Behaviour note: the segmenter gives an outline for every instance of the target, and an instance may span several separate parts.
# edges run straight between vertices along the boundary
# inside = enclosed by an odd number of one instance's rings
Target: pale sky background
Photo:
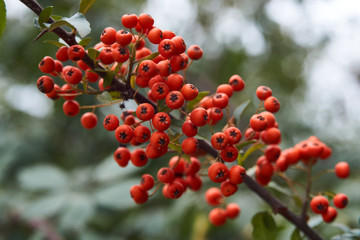
[[[295,1],[283,0],[271,0],[266,6],[266,14],[281,26],[282,31],[289,33],[296,42],[304,46],[311,46],[315,44],[326,36],[330,36],[330,41],[322,53],[310,54],[306,61],[307,94],[303,102],[297,103],[299,117],[308,123],[310,118],[315,128],[327,137],[339,137],[339,132],[347,132],[346,138],[351,139],[359,135],[360,117],[360,83],[353,73],[360,73],[360,0],[305,0],[302,5]],[[214,0],[208,1],[207,8],[214,12],[214,34],[210,36],[205,34],[195,21],[196,15],[196,5],[189,0],[166,1],[162,0],[149,0],[143,11],[151,14],[156,20],[156,25],[163,29],[170,29],[180,35],[187,36],[186,41],[190,44],[196,43],[202,46],[205,51],[215,55],[219,50],[214,51],[213,46],[218,43],[229,44],[243,48],[251,55],[258,55],[266,51],[267,46],[257,26],[247,19],[245,13],[239,8],[225,8],[221,14],[216,14],[222,1]],[[24,86],[18,85],[9,88],[6,93],[6,98],[10,105],[33,116],[40,118],[52,113],[52,102],[45,98],[38,91],[34,84]],[[8,18],[15,18],[31,12],[18,1],[10,0],[5,0]],[[15,92],[21,97],[14,105],[11,97]],[[174,8],[182,14],[172,14]],[[25,20],[22,24],[29,25],[29,21]],[[349,133],[349,128],[358,129]],[[331,129],[335,131],[324,131],[325,128]],[[189,33],[189,28],[197,34]],[[228,31],[230,30],[241,29],[241,31]],[[339,105],[342,110],[338,113]]]

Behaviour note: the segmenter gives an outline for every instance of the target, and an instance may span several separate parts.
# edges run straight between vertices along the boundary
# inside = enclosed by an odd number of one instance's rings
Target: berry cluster
[[[334,221],[337,216],[337,211],[334,207],[330,206],[329,205],[329,199],[321,195],[316,195],[318,196],[313,197],[310,203],[310,206],[312,210],[315,214],[321,214],[322,217],[324,222],[330,223],[330,222]],[[348,202],[348,198],[345,194],[341,193],[339,193],[334,196],[333,197],[333,203],[336,208],[341,209],[345,208],[347,206]]]
[[[125,29],[117,30],[111,27],[104,28],[99,41],[91,50],[93,58],[89,58],[90,49],[86,50],[82,45],[62,46],[56,51],[56,59],[47,56],[42,59],[38,67],[45,74],[37,80],[38,89],[52,99],[64,98],[63,110],[66,115],[72,117],[78,115],[81,109],[93,109],[81,115],[80,122],[85,129],[92,129],[97,125],[98,119],[95,113],[96,108],[121,103],[126,99],[135,99],[138,104],[137,109],[122,111],[121,115],[109,114],[103,119],[103,127],[109,131],[113,131],[119,146],[114,152],[114,159],[120,167],[125,167],[130,163],[137,167],[144,167],[150,160],[164,156],[170,149],[176,155],[169,158],[168,165],[160,168],[155,178],[149,174],[143,174],[139,185],[131,186],[130,195],[137,204],[143,204],[162,186],[162,193],[166,198],[179,199],[187,189],[198,191],[203,186],[201,176],[205,175],[220,187],[210,187],[205,194],[205,199],[208,204],[215,207],[209,213],[210,222],[218,226],[224,224],[227,218],[236,218],[242,210],[236,203],[225,204],[225,198],[234,194],[247,176],[240,160],[237,165],[231,164],[239,159],[239,152],[247,150],[246,146],[258,146],[263,155],[258,158],[255,167],[255,178],[260,185],[267,185],[275,174],[281,175],[291,166],[296,167],[300,163],[309,168],[316,163],[318,159],[328,159],[331,154],[331,149],[314,136],[297,144],[291,148],[280,150],[281,134],[274,114],[280,110],[280,104],[277,98],[272,95],[272,90],[266,86],[259,86],[256,90],[256,95],[260,102],[259,107],[249,121],[249,125],[244,131],[244,135],[229,117],[229,100],[235,92],[243,90],[245,86],[244,80],[238,75],[231,76],[226,84],[219,85],[214,94],[205,96],[199,99],[199,91],[196,86],[186,81],[186,72],[193,61],[202,58],[203,50],[197,45],[186,46],[184,39],[170,31],[155,27],[153,18],[147,14],[126,14],[120,19]],[[211,146],[219,155],[210,161],[201,160],[199,152],[200,144],[197,137],[199,128],[217,125],[225,116],[227,121],[222,131],[213,133],[210,139]],[[322,195],[313,198],[310,205],[314,212],[323,214],[324,221],[328,222],[334,219],[334,211]],[[99,95],[107,91],[113,98],[109,103],[82,107],[75,98],[81,95]],[[349,166],[345,163],[339,163],[335,168],[336,175],[340,178],[346,178],[349,174]],[[134,95],[123,97],[122,92],[113,87],[114,81],[123,84]],[[334,197],[334,205],[339,208],[346,206],[347,196],[339,194]],[[145,92],[149,99],[140,101],[137,97],[138,92]],[[112,73],[112,82],[104,81],[104,72]],[[58,77],[60,81],[59,85],[54,82],[54,77]],[[89,59],[93,61],[92,69],[87,63]],[[128,144],[134,145],[134,150],[129,151]],[[119,94],[111,95],[115,90]],[[155,187],[154,191],[149,194],[150,190]],[[207,175],[200,172],[207,171]]]

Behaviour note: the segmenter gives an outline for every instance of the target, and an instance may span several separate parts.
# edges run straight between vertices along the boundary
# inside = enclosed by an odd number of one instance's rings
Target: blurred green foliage
[[[79,122],[79,116],[72,118],[64,116],[61,101],[44,100],[52,105],[53,111],[43,117],[37,117],[15,108],[9,101],[15,103],[22,97],[16,94],[9,96],[9,89],[14,86],[35,86],[35,81],[41,74],[37,67],[38,62],[46,55],[54,56],[57,47],[42,41],[58,39],[55,35],[47,34],[32,44],[39,31],[32,25],[33,13],[29,12],[17,18],[8,18],[4,34],[0,40],[0,182],[0,239],[21,239],[197,239],[251,239],[251,218],[260,208],[270,210],[258,198],[243,186],[230,200],[239,203],[242,209],[242,216],[220,228],[210,226],[206,216],[210,208],[204,202],[202,193],[188,192],[178,201],[164,199],[159,192],[146,205],[136,206],[128,194],[130,186],[139,182],[141,174],[148,172],[154,175],[157,169],[166,163],[164,158],[153,162],[144,170],[129,166],[124,169],[119,168],[113,160],[112,153],[118,146],[112,134],[102,129],[101,124],[91,131],[82,129]],[[266,45],[266,51],[258,56],[250,55],[242,46],[234,48],[222,43],[211,47],[222,51],[213,56],[205,54],[204,58],[194,64],[189,70],[187,78],[198,86],[200,90],[214,92],[217,85],[226,82],[231,75],[240,74],[246,82],[246,89],[233,97],[231,105],[232,110],[249,98],[251,102],[238,124],[242,130],[247,126],[247,120],[258,105],[254,92],[258,85],[269,85],[282,104],[282,109],[277,115],[277,120],[282,130],[282,146],[287,147],[292,146],[299,140],[312,134],[311,122],[305,125],[297,120],[292,102],[301,100],[305,91],[304,62],[310,51],[320,51],[325,43],[309,48],[300,47],[265,14],[266,1],[223,1],[217,4],[219,10],[207,7],[208,1],[194,0],[190,2],[197,12],[196,22],[210,39],[214,25],[214,16],[224,8],[237,8],[259,28]],[[107,26],[120,27],[120,17],[127,12],[141,13],[148,4],[145,0],[123,1],[96,1],[85,15],[91,25],[91,45],[96,43],[102,30]],[[355,197],[349,210],[339,216],[339,222],[346,224],[320,225],[316,227],[327,239],[334,235],[343,233],[343,227],[357,228],[358,212],[351,211],[360,200]],[[343,143],[334,142],[330,139],[321,139],[334,148],[333,162],[322,164],[316,168],[331,167],[336,160],[356,160],[358,150],[348,147]],[[54,6],[53,14],[69,17],[75,14],[80,5],[69,0],[51,2],[43,0],[39,4],[45,7],[50,4]],[[336,188],[333,183],[333,176],[325,176],[314,184],[315,189],[331,188],[335,191],[353,192],[358,186],[355,180],[344,184],[339,182]],[[269,186],[270,191],[283,199],[293,208],[297,203],[284,194],[284,183],[275,178],[276,182]],[[288,239],[294,228],[280,217],[275,217],[276,223],[281,229],[279,239]],[[122,113],[117,106],[98,113],[100,121],[108,112]],[[294,170],[289,174],[299,181],[304,177]],[[184,40],[194,37],[190,28],[183,36]],[[96,103],[95,99],[85,98],[86,105]],[[212,186],[206,180],[203,185]],[[204,48],[205,53],[211,50]]]

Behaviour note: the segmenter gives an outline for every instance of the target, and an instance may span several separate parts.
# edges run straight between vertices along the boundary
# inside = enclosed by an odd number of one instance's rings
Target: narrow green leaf
[[[45,41],[44,42],[44,43],[48,43],[54,45],[58,47],[66,46],[66,44],[58,42],[58,41],[51,40],[47,40]]]
[[[65,17],[61,19],[56,21],[49,26],[49,31],[53,31],[55,28],[63,26],[68,26],[72,28],[72,29],[76,29],[80,36],[80,37],[84,37],[89,34],[91,30],[90,25],[90,24],[86,19],[83,14],[79,13],[76,13],[76,14],[69,18]]]
[[[92,6],[95,2],[97,0],[81,0],[79,10],[80,13],[85,14]]]
[[[188,102],[187,109],[188,111],[193,110],[195,105],[198,103],[206,96],[211,92],[207,91],[201,91],[203,92],[199,92],[197,97],[193,100]]]
[[[0,38],[1,36],[2,35],[6,25],[6,8],[4,0],[0,0]]]
[[[237,107],[236,108],[234,111],[233,115],[235,119],[235,124],[238,125],[239,125],[240,119],[245,110],[248,106],[250,102],[250,100],[246,100]]]
[[[57,15],[51,15],[51,18],[55,19],[53,20],[56,21],[61,19],[64,17]]]
[[[100,52],[96,50],[93,48],[89,48],[88,50],[88,54],[91,59],[95,62],[100,53]]]
[[[253,217],[251,221],[253,226],[253,229],[252,236],[254,240],[270,240],[277,239],[277,235],[278,229],[272,215],[267,212],[259,212]]]
[[[80,40],[82,41],[79,41],[79,45],[84,46],[82,47],[86,47],[89,43],[91,40],[91,39],[89,36],[88,38],[84,38]]]
[[[104,88],[108,87],[112,82],[115,75],[115,73],[111,71],[107,71],[109,72],[106,72],[106,74],[104,78],[104,85],[103,83]]]
[[[49,7],[44,8],[42,12],[40,14],[38,20],[39,25],[43,28],[45,27],[44,23],[48,22],[49,19],[51,15],[53,8],[53,6],[49,6]]]
[[[248,148],[244,154],[239,154],[238,159],[238,164],[241,165],[242,165],[242,164],[247,158],[250,154],[264,146],[263,144],[258,143],[253,145],[249,148]]]
[[[156,52],[151,54],[146,57],[140,59],[139,63],[145,60],[152,60],[159,55],[159,52]]]
[[[303,238],[300,233],[300,231],[296,228],[295,228],[291,235],[291,240],[302,240]]]
[[[236,145],[237,149],[240,150],[247,146],[256,142],[258,140],[248,140],[250,141],[246,141],[238,145]]]

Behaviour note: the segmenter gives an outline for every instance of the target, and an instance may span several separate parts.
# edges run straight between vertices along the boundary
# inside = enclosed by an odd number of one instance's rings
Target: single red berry
[[[151,89],[151,92],[153,96],[156,100],[160,100],[165,98],[169,92],[169,88],[167,84],[163,82],[158,82],[154,84]]]
[[[65,100],[71,100],[75,98],[76,96],[76,92],[72,86],[68,84],[65,84],[61,87],[60,92],[62,94],[64,94],[63,97]],[[73,94],[75,95],[72,95]]]
[[[153,28],[148,32],[147,37],[151,43],[155,44],[159,44],[161,41],[162,39],[163,41],[163,36],[162,31],[158,28],[155,27]]]
[[[223,209],[219,208],[215,208],[210,211],[208,216],[209,220],[212,224],[216,226],[220,226],[224,224],[225,224],[226,220],[226,211]]]
[[[314,197],[313,197],[311,201],[310,202],[310,206],[311,208],[314,213],[319,214],[326,213],[327,210],[329,206],[329,202],[328,199],[323,196],[319,195]]]
[[[85,76],[87,80],[87,81],[92,82],[97,82],[99,79],[100,78],[98,74],[92,70],[90,69],[89,69],[85,71]]]
[[[163,77],[159,75],[157,75],[153,77],[149,80],[148,85],[148,87],[151,89],[155,83],[156,83],[160,82],[165,83],[165,81]]]
[[[282,155],[280,155],[279,159],[278,157],[275,163],[275,169],[280,171],[282,172],[286,171],[289,166],[289,163],[288,163],[286,158]]]
[[[102,63],[107,65],[111,64],[115,61],[113,57],[113,53],[112,48],[108,47],[104,47],[100,52],[100,53],[98,57],[98,58]]]
[[[220,155],[223,160],[223,161],[228,162],[232,162],[236,160],[238,156],[238,149],[233,145],[228,145],[223,149],[221,150]]]
[[[120,44],[121,46],[125,46],[131,43],[132,42],[132,38],[133,38],[131,33],[125,30],[121,30],[117,31],[115,36],[116,40],[116,42]]]
[[[265,144],[279,144],[281,141],[281,133],[279,129],[274,127],[266,129],[259,135]]]
[[[335,165],[335,173],[338,178],[347,178],[350,174],[350,168],[348,163],[346,162],[340,162]]]
[[[173,156],[169,161],[169,167],[173,169],[176,175],[183,175],[185,171],[185,161],[182,157],[178,156]]]
[[[250,127],[251,128],[248,128],[245,132],[245,137],[247,140],[258,139],[259,139],[260,135],[259,132],[256,131]]]
[[[80,120],[83,127],[87,129],[91,129],[95,127],[97,124],[98,119],[96,115],[97,114],[95,114],[91,112],[87,112],[82,115]]]
[[[148,192],[144,190],[143,189],[142,187],[138,185],[135,185],[130,188],[130,194],[133,199],[137,204],[141,204],[145,203],[148,199]]]
[[[143,174],[141,178],[140,186],[144,189],[143,190],[147,191],[151,189],[152,188],[153,188],[155,182],[153,177],[149,174]]]
[[[73,45],[69,47],[67,53],[69,59],[73,61],[77,61],[83,59],[85,55],[85,49],[80,45]]]
[[[127,47],[122,46],[118,46],[116,47],[111,49],[112,57],[116,62],[122,63],[126,62],[129,58],[130,57],[130,53]]]
[[[169,197],[173,199],[177,199],[177,198],[181,197],[185,190],[184,185],[178,181],[176,180],[170,183],[169,184],[167,189]]]
[[[136,116],[141,120],[146,121],[152,119],[155,113],[155,111],[152,105],[148,103],[143,103],[139,105],[138,106],[136,110]]]
[[[328,207],[326,212],[322,213],[322,219],[325,221],[323,222],[329,223],[334,221],[337,216],[337,212],[336,209],[330,206]]]
[[[187,66],[187,62],[186,61],[181,54],[178,54],[171,56],[169,60],[170,65],[171,69],[173,72],[177,72],[183,69]]]
[[[160,150],[161,149],[167,148],[170,141],[170,139],[167,133],[165,132],[160,131],[156,131],[151,135],[150,140],[151,145],[156,149]]]
[[[196,126],[199,127],[206,125],[208,122],[208,113],[206,109],[201,107],[197,107],[191,112],[190,117],[191,122]]]
[[[228,180],[227,180],[223,182],[222,181],[220,189],[223,196],[228,197],[232,195],[238,190],[238,186],[237,185],[233,183]]]
[[[192,137],[196,136],[196,135],[198,131],[197,126],[194,125],[191,120],[188,120],[184,122],[182,126],[182,132],[188,137]]]
[[[143,143],[148,141],[149,140],[151,136],[151,132],[149,128],[148,127],[143,125],[140,125],[136,127],[134,131],[134,136],[135,140],[139,143]]]
[[[119,147],[115,150],[114,154],[114,158],[117,163],[120,167],[126,167],[129,161],[130,161],[131,155],[130,150],[129,152],[128,148],[123,147]]]
[[[66,81],[71,84],[75,85],[80,83],[83,77],[83,75],[80,69],[76,67],[71,67],[69,68],[64,68],[63,70],[63,74],[65,78]]]
[[[237,218],[239,214],[240,216],[241,210],[238,204],[234,203],[229,203],[226,207],[226,217],[232,219],[236,218],[236,216]]]
[[[167,113],[163,112],[157,112],[152,119],[152,123],[155,129],[157,129],[159,131],[163,131],[167,130],[170,126],[171,122],[171,118],[170,117]]]
[[[80,111],[80,106],[78,102],[74,100],[66,100],[63,105],[63,110],[66,115],[70,117],[76,116]]]
[[[45,56],[40,62],[38,65],[38,68],[44,73],[52,73],[55,69],[55,63],[53,58],[49,56]]]
[[[144,150],[140,148],[136,149],[131,153],[131,161],[133,165],[137,167],[141,167],[147,164],[148,160],[148,158]]]
[[[267,128],[275,127],[276,122],[276,118],[275,118],[274,114],[271,113],[267,111],[263,111],[265,112],[261,112],[260,115],[264,117],[265,119],[266,117],[267,123],[268,121]]]
[[[171,168],[165,167],[161,168],[160,168],[157,173],[157,179],[162,182],[165,183],[170,183],[174,181],[175,179],[175,175],[174,171]]]
[[[134,131],[133,130],[130,126],[126,125],[120,125],[120,126],[116,128],[115,132],[115,136],[117,140],[121,143],[129,143],[132,139],[134,135]]]
[[[271,162],[275,162],[279,157],[281,153],[281,149],[278,145],[274,144],[270,144],[272,145],[268,145],[265,150],[265,157]]]
[[[271,96],[267,98],[266,99],[264,102],[264,108],[268,111],[272,113],[273,113],[277,112],[280,108],[280,103],[277,98],[276,98],[272,96]]]
[[[143,60],[139,65],[139,74],[145,77],[146,77],[150,78],[155,76],[156,75],[158,71],[157,64],[155,63],[151,60]]]
[[[190,59],[197,60],[201,58],[203,54],[203,50],[197,45],[192,45],[188,47],[187,52],[188,55]]]
[[[348,199],[347,195],[346,195],[342,193],[339,193],[335,195],[333,199],[334,206],[340,209],[344,208],[346,207],[348,203]]]
[[[272,91],[269,87],[265,86],[259,86],[256,90],[256,94],[257,98],[261,100],[265,100],[269,97],[272,96]]]
[[[154,19],[148,14],[143,13],[139,15],[138,20],[139,24],[143,27],[141,28],[146,28],[150,29],[153,25],[154,21]]]
[[[230,77],[229,82],[229,83],[232,87],[234,91],[241,91],[245,86],[245,84],[242,78],[238,75],[234,75]]]
[[[213,98],[213,103],[215,107],[218,107],[222,109],[227,107],[228,106],[229,98],[227,94],[223,93],[217,93]]]
[[[162,56],[166,58],[170,58],[171,56],[175,54],[175,44],[172,40],[168,39],[165,39],[165,36],[164,39],[159,43],[158,47],[158,51]],[[163,33],[164,35],[164,32]]]
[[[179,74],[175,73],[168,76],[166,82],[169,87],[170,90],[173,91],[180,91],[184,83],[184,78]]]
[[[218,183],[224,182],[227,179],[228,175],[228,169],[226,165],[222,163],[218,162],[216,162],[211,165],[208,170],[208,175],[211,181]]]
[[[208,123],[212,125],[214,125],[218,123],[223,117],[223,112],[221,108],[215,107],[210,107],[212,108],[208,108],[207,110],[209,118],[209,119]]]
[[[137,75],[135,79],[136,85],[140,87],[141,88],[149,87],[148,86],[150,78],[139,75]],[[151,89],[150,90],[151,92]],[[153,100],[153,97],[152,98]]]
[[[187,175],[185,179],[187,185],[191,190],[196,191],[200,190],[202,186],[202,181],[200,177],[201,176],[195,175]]]
[[[166,39],[171,39],[176,36],[175,33],[174,33],[171,31],[167,30],[163,30],[163,38]]]
[[[217,150],[221,150],[225,148],[227,146],[228,142],[228,137],[222,132],[218,132],[214,134],[213,134],[211,138],[211,143],[214,149],[215,148]]]
[[[221,193],[220,189],[215,187],[210,187],[205,193],[205,199],[208,204],[212,206],[216,206],[220,205],[223,201],[223,195]]]
[[[37,82],[37,86],[40,91],[46,94],[47,94],[53,91],[54,87],[54,82],[52,78],[48,76],[45,75],[38,78]]]
[[[159,75],[163,77],[165,77],[169,76],[172,72],[171,66],[169,60],[165,59],[166,60],[163,60],[159,62],[158,63],[158,67]],[[160,54],[159,56],[161,56]]]
[[[169,108],[174,109],[179,109],[184,103],[184,98],[182,94],[178,91],[172,91],[166,96],[165,101],[166,104]]]
[[[68,60],[68,56],[67,54],[68,48],[67,46],[64,46],[60,47],[57,51],[55,57],[56,55],[56,57],[59,61],[64,62]]]
[[[137,25],[138,21],[138,17],[134,14],[126,14],[121,17],[121,21],[122,25],[126,28],[133,28]]]
[[[91,68],[84,62],[85,61],[79,60],[77,61],[76,62],[77,66],[84,71],[88,70],[89,69]]]
[[[254,131],[258,131],[259,132],[265,130],[267,126],[267,119],[265,118],[260,114],[254,114],[250,119],[250,126]]]
[[[299,161],[300,155],[299,150],[296,148],[290,148],[283,150],[281,154],[285,157],[288,164],[295,164]]]
[[[102,32],[100,36],[100,40],[105,44],[110,45],[114,43],[115,43],[116,39],[116,30],[114,28],[110,27],[106,27]]]
[[[183,94],[185,100],[188,101],[194,100],[197,96],[199,92],[198,90],[193,84],[187,83],[188,84],[184,84],[181,89],[181,93]]]
[[[181,146],[182,150],[185,154],[192,155],[198,151],[199,147],[199,143],[197,139],[192,137],[188,137],[182,142]]]
[[[233,94],[233,89],[231,85],[229,84],[222,84],[217,87],[217,91],[215,92],[220,93],[224,93],[230,98]]]
[[[241,184],[243,181],[246,175],[246,171],[245,168],[239,165],[234,165],[229,169],[229,173],[228,175],[230,182],[234,183],[235,184]]]
[[[240,130],[236,127],[228,127],[224,132],[228,139],[228,143],[231,144],[235,145],[236,144],[240,141],[242,135]]]

